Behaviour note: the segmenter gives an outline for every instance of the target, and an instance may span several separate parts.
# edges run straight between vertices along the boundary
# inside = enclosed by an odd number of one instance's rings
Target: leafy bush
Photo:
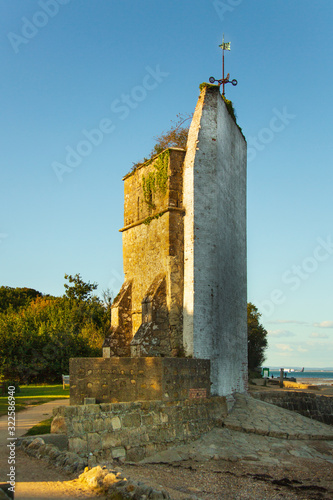
[[[253,370],[257,367],[261,366],[266,358],[264,353],[268,343],[267,340],[267,332],[261,324],[259,320],[261,316],[256,306],[251,303],[247,303],[247,317],[248,339],[248,364],[249,370]]]
[[[0,313],[0,375],[3,379],[14,380],[26,384],[36,382],[61,382],[62,373],[69,373],[69,358],[74,357],[100,356],[103,341],[110,325],[110,311],[98,298],[89,294],[85,296],[85,300],[75,297],[72,292],[70,297],[38,297],[16,310],[10,307],[4,312]]]
[[[172,147],[177,147],[181,148],[186,149],[186,147],[189,129],[189,125],[183,126],[185,122],[186,122],[192,118],[192,115],[188,115],[178,114],[176,121],[172,121],[173,124],[169,130],[155,137],[156,143],[153,148],[149,156],[149,158],[145,158],[139,162],[133,165],[132,170],[133,171],[138,167],[149,161],[157,155],[158,155],[165,150]]]

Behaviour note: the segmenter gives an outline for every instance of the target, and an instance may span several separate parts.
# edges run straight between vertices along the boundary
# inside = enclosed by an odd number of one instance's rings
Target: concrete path
[[[53,413],[53,408],[63,405],[69,405],[69,399],[62,399],[60,400],[56,400],[40,405],[35,405],[25,410],[16,413],[15,426],[15,436],[10,436],[8,432],[8,416],[6,415],[0,417],[0,482],[5,483],[8,479],[7,474],[9,471],[9,467],[8,460],[10,451],[8,445],[14,438],[18,438],[22,436],[32,427],[38,423],[51,417]]]
[[[97,497],[89,488],[85,488],[80,484],[68,477],[68,475],[42,461],[36,459],[25,454],[20,448],[16,448],[15,453],[15,472],[16,478],[15,495],[15,499],[30,500],[36,500],[37,498],[41,500],[75,500],[80,499],[89,500]],[[63,405],[69,405],[69,399],[62,399],[31,407],[16,414],[16,428],[15,437],[18,438],[22,436],[32,427],[38,423],[51,417],[53,413],[53,408]],[[6,415],[0,418],[0,483],[6,483],[8,479],[7,475],[9,471],[8,457],[10,451],[6,444],[10,442],[8,432],[8,420]],[[46,438],[56,437],[59,441],[60,436],[47,435]]]
[[[53,408],[60,406],[69,404],[69,399],[63,399],[61,400],[55,400],[41,405],[37,405],[22,411],[16,413],[15,426],[15,435],[11,438],[18,438],[22,436],[32,427],[38,423],[51,417],[53,413]],[[8,471],[8,448],[7,446],[11,437],[8,432],[8,416],[6,415],[0,417],[0,482],[6,482],[6,475]]]
[[[48,402],[41,405],[35,405],[22,411],[16,413],[15,432],[15,437],[19,437],[23,435],[32,427],[38,423],[51,417],[53,413],[53,408],[65,405],[69,405],[69,398],[65,399],[60,399]],[[0,446],[4,444],[8,437],[8,418],[6,415],[0,417]]]

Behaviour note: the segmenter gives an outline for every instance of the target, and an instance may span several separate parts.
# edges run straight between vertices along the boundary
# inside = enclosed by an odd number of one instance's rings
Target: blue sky
[[[332,282],[333,260],[332,203],[332,36],[333,6],[331,0],[308,1],[226,0],[221,1],[91,0],[13,0],[0,4],[1,30],[1,71],[0,284],[10,286],[26,286],[55,295],[63,294],[64,274],[81,273],[84,280],[99,283],[99,293],[108,287],[117,293],[122,283],[122,250],[120,229],[123,221],[123,176],[153,148],[155,136],[167,129],[178,113],[193,113],[199,93],[199,83],[221,74],[221,40],[231,41],[231,51],[226,54],[226,72],[238,80],[238,87],[226,86],[226,96],[233,101],[238,119],[248,142],[248,298],[263,312],[262,321],[270,334],[266,365],[333,367],[333,337]]]

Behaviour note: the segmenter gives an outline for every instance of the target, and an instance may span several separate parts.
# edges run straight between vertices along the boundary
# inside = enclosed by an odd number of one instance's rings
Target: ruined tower
[[[134,357],[153,356],[183,356],[211,360],[212,393],[223,395],[246,390],[247,377],[246,246],[246,142],[227,102],[221,97],[218,86],[204,85],[197,104],[189,132],[187,150],[172,148],[141,165],[124,177],[125,201],[124,207],[123,250],[125,281],[112,307],[112,332],[104,347],[104,356],[130,356]]]
[[[149,356],[180,356],[183,351],[182,333],[183,281],[184,230],[183,225],[184,212],[183,205],[183,166],[185,151],[177,148],[170,148],[135,169],[124,177],[125,200],[124,205],[124,226],[121,230],[123,241],[123,260],[125,281],[112,306],[112,316],[111,335],[104,345],[104,356],[130,356],[134,357]]]
[[[186,356],[211,360],[212,393],[222,395],[245,391],[247,387],[247,284],[246,249],[246,141],[235,121],[230,101],[225,102],[216,86],[203,88],[197,104],[189,132],[183,177],[184,233],[184,322],[183,339]]]

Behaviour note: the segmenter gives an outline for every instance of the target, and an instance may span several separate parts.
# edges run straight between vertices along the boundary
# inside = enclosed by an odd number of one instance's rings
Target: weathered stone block
[[[64,415],[66,411],[66,416],[70,416],[73,417],[77,415],[78,415],[79,411],[80,410],[78,406],[70,406],[66,407],[59,407],[54,409],[53,412],[54,415]]]
[[[83,427],[85,432],[89,432],[93,431],[93,421],[88,419],[85,419],[83,422]]]
[[[111,424],[113,431],[117,431],[117,430],[121,429],[121,422],[119,417],[118,416],[114,416],[116,417],[111,418]]]
[[[101,410],[106,413],[110,411],[111,409],[111,405],[107,403],[101,403],[100,406]]]
[[[106,425],[105,420],[104,418],[95,418],[93,422],[93,430],[97,432],[103,431],[106,429]]]
[[[122,419],[122,423],[124,427],[129,427],[133,428],[140,427],[141,423],[141,419],[140,414],[136,413],[131,413],[127,415],[125,415]]]
[[[125,282],[122,287],[112,306],[111,329],[110,335],[105,340],[103,344],[103,357],[120,356],[130,356],[130,342],[133,336],[132,329],[132,317],[131,313],[132,309],[132,280],[130,279]]]
[[[112,457],[115,459],[123,458],[124,460],[126,457],[126,451],[124,447],[117,447],[112,449]]]
[[[67,427],[65,418],[62,416],[55,416],[52,421],[51,426],[51,433],[60,434],[66,434],[67,432]]]
[[[121,439],[115,434],[108,433],[104,433],[101,437],[101,446],[103,450],[113,448],[119,446],[121,443]]]
[[[145,454],[146,456],[150,456],[156,453],[157,449],[157,446],[152,441],[145,446]]]
[[[152,426],[154,424],[154,420],[152,415],[150,414],[145,415],[145,414],[141,416],[142,426]]]
[[[101,447],[101,437],[99,433],[95,432],[92,433],[90,432],[87,433],[87,438],[88,446],[90,450],[98,451]]]
[[[144,447],[140,446],[136,446],[134,447],[129,448],[131,449],[126,450],[126,457],[128,461],[132,461],[137,462],[145,458],[146,454],[146,450]]]
[[[84,403],[85,405],[92,404],[96,404],[96,398],[91,398],[88,397],[84,398]],[[93,384],[89,383],[88,382],[87,387],[91,388]]]
[[[72,431],[74,435],[81,435],[83,434],[85,430],[82,422],[73,421],[72,424]],[[93,426],[89,425],[90,428],[93,428],[91,427]]]
[[[87,454],[88,448],[88,446],[87,439],[83,439],[78,437],[72,437],[74,438],[69,438],[69,449],[70,451],[78,454],[79,455]]]

